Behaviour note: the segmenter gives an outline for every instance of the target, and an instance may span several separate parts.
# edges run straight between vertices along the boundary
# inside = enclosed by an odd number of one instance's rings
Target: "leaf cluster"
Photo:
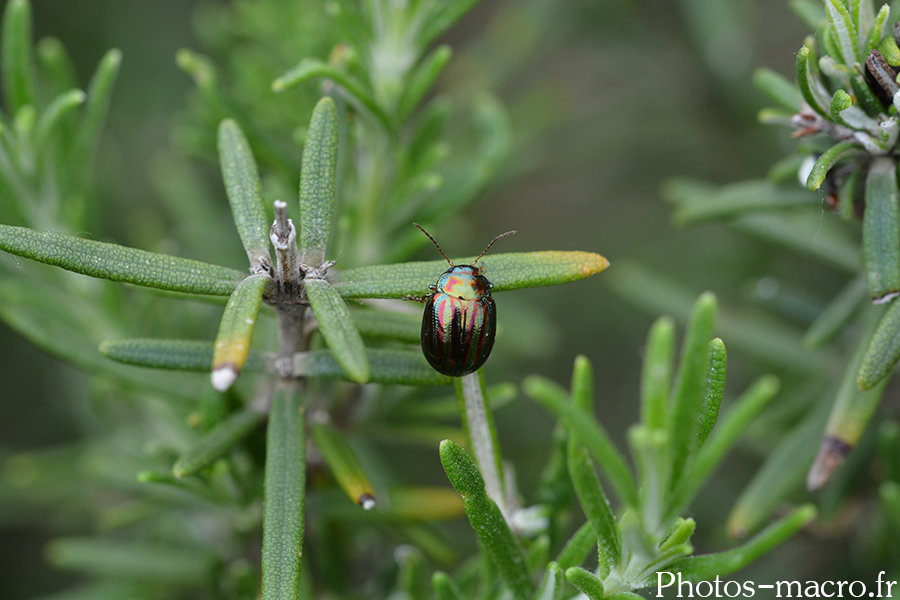
[[[491,494],[481,461],[474,460],[458,445],[448,439],[441,444],[441,459],[448,477],[462,497],[465,511],[499,582],[471,580],[457,582],[440,573],[432,579],[437,598],[494,598],[505,588],[515,599],[567,599],[580,593],[590,598],[636,598],[635,591],[657,584],[656,571],[679,572],[685,581],[701,581],[732,573],[789,538],[816,516],[810,504],[796,509],[742,545],[720,553],[694,556],[690,539],[697,524],[680,516],[741,435],[779,390],[778,380],[770,376],[761,378],[735,400],[726,414],[719,416],[725,386],[726,354],[721,339],[711,339],[717,306],[712,294],[703,294],[695,303],[682,347],[680,364],[675,364],[675,329],[672,320],[663,317],[654,323],[648,339],[641,385],[641,422],[629,428],[628,437],[635,472],[610,439],[604,427],[593,417],[593,381],[591,365],[585,357],[577,357],[569,393],[550,381],[535,375],[525,380],[523,390],[559,420],[555,449],[537,495],[545,504],[518,511],[546,515],[540,527],[527,517],[520,521],[509,504]],[[560,542],[561,514],[574,494],[587,520],[567,541]],[[596,469],[608,480],[620,507],[614,511]],[[595,569],[585,569],[583,565],[594,548],[599,561]],[[532,522],[531,528],[516,528],[513,523]],[[560,549],[552,561],[548,556],[557,545]]]
[[[433,45],[477,0],[333,1],[326,16],[303,3],[239,2],[232,12],[197,18],[212,55],[180,50],[177,64],[197,82],[190,123],[179,126],[177,138],[189,154],[217,157],[232,222],[247,262],[242,269],[73,235],[91,220],[90,168],[120,58],[114,50],[104,58],[85,94],[74,88],[58,43],[38,44],[39,69],[33,67],[28,2],[11,0],[4,16],[0,59],[5,113],[0,124],[0,183],[12,223],[0,224],[0,250],[59,269],[29,264],[0,283],[0,318],[49,352],[102,375],[91,390],[104,415],[82,447],[8,457],[0,498],[21,509],[38,503],[97,517],[97,534],[55,538],[46,551],[51,565],[88,575],[88,583],[68,597],[117,598],[209,593],[217,597],[312,598],[318,592],[350,596],[349,556],[384,554],[392,546],[397,570],[370,585],[415,599],[428,596],[426,571],[460,562],[438,522],[466,514],[484,551],[450,575],[440,571],[430,578],[435,598],[634,598],[660,568],[680,571],[693,581],[735,571],[793,534],[814,516],[810,507],[800,508],[739,547],[716,555],[693,556],[694,521],[679,516],[778,386],[773,378],[761,378],[719,419],[725,376],[725,346],[712,336],[716,300],[704,294],[692,310],[680,362],[676,369],[673,321],[660,319],[651,331],[642,385],[642,420],[629,431],[631,465],[592,414],[593,382],[588,360],[578,358],[569,393],[539,376],[525,380],[524,390],[560,421],[535,506],[521,507],[514,475],[503,461],[491,410],[516,397],[512,384],[487,388],[479,373],[455,381],[455,398],[423,390],[452,382],[429,367],[417,347],[422,322],[399,299],[426,294],[446,263],[405,261],[425,240],[409,223],[446,223],[486,185],[507,153],[510,134],[503,108],[492,98],[477,99],[468,125],[455,122],[452,102],[431,92],[453,54],[447,45]],[[573,282],[606,270],[607,259],[590,252],[493,253],[484,260],[495,292]],[[224,199],[203,203],[210,190],[170,197],[186,246],[214,248],[203,240],[229,238],[210,216]],[[380,458],[379,444],[433,449],[441,439],[440,458],[454,489],[416,484],[399,464]],[[195,190],[183,164],[164,162],[156,179]],[[264,54],[215,52],[244,38],[263,43]],[[567,512],[574,497],[588,521],[570,536]],[[767,518],[773,502],[768,496],[753,517],[740,522],[748,530]],[[96,488],[112,488],[121,502],[97,503]],[[270,53],[297,65],[271,75]],[[809,195],[786,195],[783,204],[803,207]],[[291,25],[306,29],[309,48],[286,39],[304,38]],[[134,315],[160,315],[138,328]],[[600,474],[611,484],[616,509],[602,484]],[[584,568],[595,549],[598,565]],[[839,246],[834,260],[848,260]]]
[[[172,300],[227,298],[215,340],[116,336],[101,342],[94,337],[129,329],[97,318],[98,294],[75,294],[75,300],[60,300],[79,285],[54,289],[58,271],[37,271],[32,282],[12,280],[8,288],[17,301],[6,304],[4,317],[15,327],[56,354],[108,374],[146,394],[171,394],[196,408],[196,412],[168,408],[163,429],[179,431],[176,442],[162,444],[167,450],[136,470],[138,496],[175,493],[158,520],[189,519],[199,503],[221,521],[235,542],[261,528],[262,564],[258,581],[241,556],[226,548],[183,563],[178,556],[205,541],[188,533],[178,536],[179,551],[161,542],[133,548],[101,538],[68,538],[55,542],[49,555],[54,565],[96,575],[99,590],[110,575],[131,582],[153,580],[164,589],[194,586],[224,569],[223,583],[239,595],[260,585],[264,598],[294,597],[305,592],[299,576],[306,526],[307,427],[317,450],[313,465],[327,465],[334,480],[356,505],[373,509],[377,497],[357,454],[345,436],[348,424],[337,427],[329,413],[348,388],[342,382],[383,384],[382,398],[413,397],[406,386],[445,385],[450,379],[431,370],[412,342],[418,342],[420,317],[348,306],[345,298],[399,298],[425,291],[441,271],[434,263],[385,265],[338,272],[325,257],[331,244],[338,191],[351,189],[357,173],[367,176],[372,172],[346,162],[352,145],[380,161],[377,178],[390,176],[390,184],[366,203],[340,208],[342,214],[390,216],[396,228],[426,207],[440,217],[472,197],[489,171],[473,160],[459,176],[464,180],[477,170],[478,180],[438,208],[408,183],[417,177],[436,181],[429,169],[445,156],[435,115],[446,118],[446,104],[423,115],[424,129],[408,123],[450,56],[445,46],[426,57],[423,48],[471,6],[472,2],[422,3],[413,6],[414,22],[428,25],[408,42],[415,58],[396,82],[398,96],[381,95],[359,105],[360,98],[384,83],[373,64],[363,87],[332,87],[347,82],[330,70],[327,94],[317,103],[305,131],[299,181],[298,226],[288,216],[287,202],[275,201],[271,220],[252,143],[261,133],[246,134],[234,116],[223,117],[217,128],[217,150],[228,203],[249,266],[245,272],[219,265],[31,227],[52,223],[40,215],[58,216],[57,206],[32,206],[29,195],[13,193],[9,197],[35,211],[21,218],[30,227],[0,224],[0,248],[12,254],[82,275],[169,293]],[[608,263],[597,254],[537,252],[499,256],[496,278],[498,290],[558,284],[587,277],[605,269]],[[4,20],[2,59],[9,87],[4,100],[20,114],[31,110],[28,3],[12,2]],[[430,517],[445,518],[458,511],[441,490],[400,486],[386,495],[394,501],[373,520],[413,523]],[[375,51],[395,29],[382,30],[379,15],[361,13],[343,18],[373,29],[371,35],[356,37],[359,53]],[[364,421],[372,429],[393,427],[404,436],[431,439],[416,419],[396,425],[397,415],[383,409]],[[184,384],[178,375],[148,376],[134,366],[172,371],[208,371],[208,385]],[[412,525],[408,534],[445,561],[449,550]],[[139,509],[151,500],[135,506],[134,514],[111,517],[121,528],[156,520]],[[278,351],[255,350],[258,324]],[[208,66],[195,56],[181,54],[182,65],[200,70]],[[403,8],[389,2],[380,7],[395,18],[410,16]],[[212,103],[215,77],[196,77]],[[340,513],[327,504],[312,509],[330,522]],[[52,156],[69,142],[61,136],[39,156]],[[83,330],[59,335],[61,325],[75,319]],[[105,66],[106,96],[107,100],[115,69]],[[73,229],[79,222],[68,218],[50,229]],[[237,381],[244,370],[262,374],[249,382]],[[391,124],[374,116],[390,105]],[[32,173],[35,186],[49,180],[45,173]],[[431,151],[432,163],[419,163],[422,151]],[[112,586],[114,595],[139,588]],[[387,240],[393,230],[381,228],[377,236]],[[359,227],[379,224],[360,216]],[[234,511],[243,515],[243,524],[227,516]],[[148,429],[133,441],[154,438]],[[122,560],[108,562],[106,557],[117,552]],[[259,143],[269,161],[271,148]],[[261,514],[254,510],[265,497]]]
[[[768,69],[758,69],[753,80],[778,106],[760,111],[760,122],[788,126],[799,143],[796,154],[777,161],[765,178],[718,186],[684,179],[667,182],[662,193],[675,207],[673,220],[684,226],[716,221],[767,244],[811,259],[845,283],[837,293],[823,291],[806,312],[797,310],[798,290],[774,275],[759,280],[756,302],[768,311],[733,308],[722,324],[723,336],[745,354],[777,369],[785,382],[784,401],[756,433],[761,444],[776,444],[731,514],[729,528],[739,534],[756,528],[781,498],[793,496],[802,485],[813,492],[832,482],[824,491],[823,505],[834,512],[853,487],[850,482],[873,455],[863,442],[900,354],[894,342],[900,327],[896,298],[900,273],[900,221],[898,217],[897,146],[898,7],[896,1],[880,6],[866,0],[798,0],[790,5],[814,32],[795,55],[795,83]],[[613,287],[647,309],[659,310],[652,298],[672,292],[683,307],[692,293],[640,267],[618,269]],[[850,452],[859,445],[860,456],[854,462]],[[686,307],[678,313],[686,320]]]

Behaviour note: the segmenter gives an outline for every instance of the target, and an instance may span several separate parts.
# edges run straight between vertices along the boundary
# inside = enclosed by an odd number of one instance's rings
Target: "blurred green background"
[[[715,225],[679,230],[671,225],[670,208],[660,199],[660,185],[671,176],[690,176],[721,184],[762,175],[792,144],[785,131],[758,125],[755,114],[767,101],[749,84],[752,70],[765,65],[793,79],[794,54],[808,31],[781,0],[484,0],[443,39],[454,47],[455,56],[438,87],[462,103],[486,91],[495,94],[508,109],[514,136],[510,155],[496,179],[464,215],[436,235],[449,255],[472,253],[500,232],[515,228],[519,235],[503,240],[502,251],[585,250],[604,254],[612,263],[609,273],[572,285],[527,290],[498,296],[500,336],[486,374],[488,382],[518,381],[535,372],[566,384],[575,354],[585,353],[595,365],[598,417],[623,447],[625,428],[636,419],[641,348],[652,318],[612,292],[604,279],[620,265],[635,261],[682,285],[691,297],[708,288],[719,294],[725,313],[729,307],[758,308],[757,282],[771,276],[810,308],[820,306],[843,283],[838,274]],[[184,145],[179,126],[193,119],[189,105],[194,83],[175,65],[175,51],[186,46],[222,61],[233,51],[200,34],[226,2],[186,1],[37,0],[33,3],[35,39],[51,34],[60,38],[73,57],[80,81],[85,82],[106,49],[121,48],[124,58],[97,167],[103,238],[155,250],[176,226],[161,197],[161,157]],[[89,391],[85,375],[39,352],[0,323],[0,450],[6,456],[77,439],[80,407]],[[57,589],[71,579],[42,565],[42,547],[59,525],[72,534],[90,528],[75,516],[46,516],[47,529],[0,513],[0,586],[6,599],[28,598]],[[516,464],[524,494],[534,489],[554,425],[542,410],[522,399],[496,414],[505,456]],[[758,456],[737,457],[713,480],[694,509],[699,531],[698,552],[727,547],[723,524],[732,501],[758,465]],[[794,540],[753,568],[745,577],[814,578],[849,550],[839,538]],[[772,367],[731,353],[726,397],[745,388],[750,379]],[[189,162],[214,190],[222,187],[215,162],[192,156]],[[237,244],[230,257],[188,256],[243,268]],[[301,57],[271,55],[273,74],[282,73]],[[254,1],[236,2],[250,16]],[[422,468],[439,468],[436,459]]]

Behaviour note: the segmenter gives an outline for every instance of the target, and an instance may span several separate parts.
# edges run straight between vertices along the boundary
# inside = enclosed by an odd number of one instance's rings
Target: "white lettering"
[[[804,597],[800,583],[796,581],[777,581],[776,597],[780,598],[784,597],[789,598],[795,597],[793,590],[793,586],[796,586],[796,597]],[[782,585],[787,586],[787,591],[786,595],[782,595]]]
[[[848,592],[852,597],[857,598],[862,597],[866,592],[866,585],[861,581],[854,581],[849,583]],[[854,593],[854,587],[858,584],[863,589],[858,593]]]
[[[656,597],[663,597],[662,589],[670,586],[674,583],[676,579],[674,574],[670,572],[661,571],[657,573],[657,593]],[[662,580],[663,575],[667,575],[669,577],[669,581],[663,585]]]
[[[725,582],[723,589],[725,597],[732,598],[736,597],[740,594],[742,587],[738,581],[732,580]],[[732,583],[736,589],[733,593],[730,591]]]

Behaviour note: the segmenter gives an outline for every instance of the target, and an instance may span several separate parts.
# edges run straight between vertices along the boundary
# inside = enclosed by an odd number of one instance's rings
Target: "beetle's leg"
[[[426,298],[409,295],[406,296],[400,299],[404,300],[413,301],[424,303],[428,300]]]

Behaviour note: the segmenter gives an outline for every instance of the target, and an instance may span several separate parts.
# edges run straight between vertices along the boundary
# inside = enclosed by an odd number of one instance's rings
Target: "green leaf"
[[[900,196],[898,192],[896,171],[898,167],[892,158],[881,157],[875,159],[869,167],[865,190],[865,212],[863,218],[863,259],[870,296],[875,303],[886,302],[900,294]]]
[[[837,212],[843,220],[848,221],[855,219],[856,213],[855,200],[857,196],[857,191],[865,183],[861,181],[861,175],[866,174],[860,170],[855,170],[838,183],[837,198]]]
[[[464,596],[454,581],[445,572],[437,571],[432,576],[432,586],[434,590],[436,600],[464,600]]]
[[[804,505],[770,526],[742,546],[720,553],[687,557],[678,561],[671,566],[671,571],[680,572],[685,580],[696,582],[714,579],[737,571],[770,551],[784,542],[815,518],[817,509],[812,505]]]
[[[469,11],[474,6],[482,0],[448,0],[448,1],[436,4],[438,8],[424,20],[424,24],[419,34],[419,44],[423,47],[427,47],[438,37],[446,31]]]
[[[811,191],[818,190],[832,166],[842,159],[853,156],[864,154],[864,148],[857,142],[849,140],[834,144],[833,146],[819,156],[809,174],[807,178],[806,185],[807,189]]]
[[[208,372],[212,367],[214,343],[209,341],[190,340],[142,339],[108,339],[100,344],[99,351],[103,356],[121,363],[151,368],[187,371]],[[267,363],[266,356],[252,350],[243,368],[244,371],[258,371],[265,370]]]
[[[715,338],[709,344],[708,369],[706,379],[706,385],[703,403],[701,407],[694,453],[703,447],[710,433],[716,425],[723,396],[726,376],[727,358],[725,346],[721,339]]]
[[[660,542],[659,549],[662,553],[671,549],[688,543],[696,528],[696,523],[692,518],[685,519],[678,517],[674,526],[671,528]]]
[[[856,380],[856,384],[860,390],[871,390],[886,378],[900,358],[900,302],[894,300],[881,319],[875,332],[868,344]]]
[[[239,283],[230,297],[223,314],[216,339],[212,364],[211,379],[213,388],[220,392],[224,392],[231,387],[241,371],[249,355],[251,343],[266,286],[273,282],[268,275],[252,275]]]
[[[351,309],[351,314],[357,329],[363,337],[378,339],[387,339],[418,344],[420,340],[422,321],[422,314],[417,314],[396,312],[389,310],[357,309]]]
[[[57,37],[45,36],[37,42],[37,56],[42,80],[46,80],[49,93],[52,95],[59,94],[78,86],[74,65],[71,59],[62,43]]]
[[[566,514],[575,495],[568,469],[567,460],[568,432],[564,425],[558,422],[553,430],[549,454],[542,469],[537,490],[532,494],[535,504],[545,507],[549,518],[547,533],[551,536],[555,544],[568,528],[568,518]],[[578,563],[567,564],[566,566],[573,566]]]
[[[150,252],[109,243],[87,240],[64,234],[31,230],[27,228],[4,225],[0,225],[0,250],[89,276],[165,290],[204,295],[230,295],[238,283],[246,276],[238,271],[197,261]]]
[[[14,115],[25,105],[37,106],[37,78],[32,55],[32,19],[30,3],[25,0],[9,0],[3,13],[2,34],[2,44],[0,44],[0,78],[3,84],[4,107],[9,114]]]
[[[588,358],[582,354],[575,357],[573,368],[571,387],[572,406],[589,413],[593,411],[594,401],[593,371],[592,366]]]
[[[266,415],[250,406],[234,413],[207,433],[195,441],[186,451],[181,454],[173,466],[172,471],[175,477],[182,478],[197,473],[211,464],[260,425],[265,420]]]
[[[353,381],[362,384],[369,380],[371,371],[362,338],[356,329],[347,306],[333,286],[324,280],[306,278],[304,282],[305,290],[322,335],[333,356],[349,378]]]
[[[544,578],[535,597],[535,600],[562,600],[565,596],[566,588],[565,584],[566,580],[564,570],[555,562],[550,562],[547,566]]]
[[[473,149],[466,153],[467,160],[454,169],[455,173],[453,186],[445,185],[430,198],[428,203],[421,206],[421,221],[443,221],[447,216],[458,213],[462,208],[473,200],[494,178],[501,166],[505,164],[510,154],[514,136],[513,127],[502,103],[495,97],[489,94],[483,94],[476,97],[472,115],[472,128],[476,137],[476,142]]]
[[[852,279],[844,288],[833,297],[831,301],[820,313],[806,331],[803,340],[805,346],[809,348],[816,348],[828,342],[849,324],[851,319],[868,298],[868,289],[865,274],[860,274]]]
[[[865,128],[870,131],[879,132],[880,126],[878,120],[868,116],[870,114],[878,115],[885,108],[880,100],[876,97],[870,85],[860,76],[850,76],[850,83],[851,91],[857,105],[850,110],[858,117],[861,117],[861,122],[867,122],[870,126]],[[877,135],[872,139],[876,144],[881,146],[887,151],[888,147],[881,144],[877,139],[881,135]],[[849,115],[845,114],[843,118],[847,119]]]
[[[54,539],[46,546],[45,554],[49,563],[57,568],[89,574],[94,576],[151,582],[155,585],[190,586],[202,586],[212,578],[216,560],[210,553],[198,548],[175,548],[168,545],[117,541],[95,537],[67,537]]]
[[[818,195],[797,187],[795,182],[791,186],[779,185],[769,180],[750,180],[713,188],[701,187],[695,181],[677,179],[667,181],[661,191],[667,200],[677,205],[673,218],[677,225],[685,225],[735,217],[745,213],[764,211],[779,211],[787,208],[818,206],[821,200]]]
[[[630,469],[624,458],[612,443],[602,426],[589,414],[570,403],[566,392],[554,383],[541,377],[530,376],[523,383],[523,391],[557,418],[566,422],[567,426],[578,435],[581,441],[591,453],[609,479],[619,498],[624,504],[634,507],[639,505],[638,494]]]
[[[830,103],[830,98],[813,72],[814,68],[810,50],[808,46],[804,46],[798,51],[796,64],[797,78],[798,86],[803,97],[807,104],[815,111],[827,119],[831,117],[826,109]]]
[[[814,258],[826,264],[855,275],[859,270],[860,263],[858,242],[850,239],[845,230],[838,227],[836,222],[821,219],[819,212],[803,211],[804,212],[762,213],[744,215],[732,224],[737,230]]]
[[[616,520],[593,465],[574,432],[570,436],[568,447],[568,469],[582,509],[596,535],[601,555],[601,561],[609,569],[620,564],[622,544],[616,524]]]
[[[395,560],[399,567],[399,571],[396,576],[395,595],[412,600],[425,600],[425,592],[424,585],[425,577],[424,573],[425,567],[423,554],[421,549],[415,546],[409,546],[395,555]]]
[[[138,473],[135,480],[143,484],[154,484],[172,488],[215,504],[221,504],[233,505],[234,497],[229,497],[223,490],[214,488],[205,481],[197,477],[178,478],[170,472],[163,472],[152,470],[146,470]]]
[[[594,574],[580,567],[571,567],[565,571],[566,578],[572,585],[591,600],[603,600],[604,596],[604,589],[602,581]]]
[[[375,507],[375,496],[371,485],[356,456],[344,437],[328,424],[314,421],[311,425],[311,433],[315,444],[336,480],[352,501],[368,510]]]
[[[893,35],[885,35],[879,42],[876,38],[874,41],[878,50],[882,55],[888,64],[894,67],[900,66],[900,49]],[[879,20],[884,8],[883,6],[881,11],[879,11]],[[876,33],[874,28],[872,34]],[[870,39],[870,45],[872,40]]]
[[[194,371],[207,371],[211,368],[214,344],[207,341],[140,339],[125,339],[123,340],[109,340],[102,342],[98,349],[103,356],[122,363],[153,368]]]
[[[323,263],[330,234],[333,214],[338,148],[338,122],[337,111],[334,101],[329,97],[323,97],[316,106],[311,119],[304,146],[300,187],[300,237],[301,263],[319,268]]]
[[[833,94],[829,109],[830,114],[832,121],[845,127],[852,128],[852,125],[848,124],[841,116],[842,112],[850,109],[853,105],[853,101],[849,94],[841,88]]]
[[[772,99],[777,102],[784,108],[792,112],[798,112],[803,101],[803,97],[795,84],[774,70],[763,67],[755,70],[752,76],[752,80],[757,89],[765,93]]]
[[[643,529],[656,536],[667,525],[661,521],[671,497],[668,484],[669,468],[667,461],[669,446],[669,435],[664,428],[654,429],[641,424],[636,424],[628,428],[627,435],[632,457],[638,477],[637,481],[641,496],[640,514]]]
[[[549,562],[550,540],[549,536],[545,533],[540,533],[531,541],[527,549],[526,556],[529,571],[534,572],[539,572],[545,569]],[[524,515],[529,515],[524,518],[528,520],[530,511],[525,509]],[[524,527],[529,528],[530,524],[526,522]],[[540,595],[540,590],[537,595]]]
[[[431,170],[445,158],[448,152],[447,143],[443,136],[448,121],[452,111],[451,103],[447,98],[438,96],[427,104],[411,125],[411,130],[408,141],[405,145],[404,161],[399,179],[403,180],[408,179],[419,173]]]
[[[224,95],[220,84],[218,71],[212,59],[206,56],[182,47],[176,53],[176,65],[193,80],[201,97],[206,105],[211,119],[221,119],[232,116],[240,111],[232,106],[229,101]],[[265,145],[257,145],[257,152],[265,152]]]
[[[778,392],[780,385],[777,379],[770,375],[759,379],[735,401],[731,408],[713,431],[708,441],[698,452],[670,498],[669,516],[674,516],[688,505],[693,497],[725,457],[741,435]]]
[[[709,347],[717,312],[717,300],[711,292],[705,292],[695,302],[682,345],[681,358],[673,387],[673,393],[667,420],[670,449],[670,486],[676,486],[693,450],[706,386],[706,378],[710,354]]]
[[[122,59],[121,50],[111,49],[104,54],[87,88],[87,100],[76,134],[75,146],[71,154],[72,160],[70,167],[75,177],[75,181],[85,181],[87,175],[93,171],[93,165],[104,125],[106,120],[114,86],[117,78]]]
[[[39,154],[46,150],[47,144],[51,135],[69,113],[77,107],[84,103],[86,95],[82,90],[72,89],[60,94],[52,100],[41,114],[35,128],[34,144]]]
[[[427,56],[421,62],[409,76],[405,86],[397,102],[396,114],[399,122],[404,122],[415,109],[432,88],[452,57],[452,49],[444,43],[436,48]]]
[[[298,594],[304,528],[305,480],[306,471],[305,458],[305,420],[300,398],[296,390],[281,388],[276,389],[269,417],[266,450],[263,517],[262,564],[262,600],[295,600]]]
[[[374,383],[414,385],[427,386],[452,384],[452,378],[438,373],[429,365],[420,351],[393,349],[367,349],[368,362],[371,366],[370,381]],[[292,376],[297,377],[305,376],[349,380],[348,376],[335,359],[331,351],[317,350],[295,354],[292,361]]]
[[[558,555],[556,561],[559,565],[561,569],[565,570],[572,567],[581,565],[587,558],[596,545],[597,538],[593,528],[589,522],[586,522],[572,535]]]
[[[258,170],[248,141],[235,120],[226,118],[220,124],[218,130],[218,150],[220,158],[222,176],[235,224],[251,265],[260,263],[271,264],[269,252],[269,232],[270,226],[262,193]]]
[[[727,529],[731,537],[739,538],[754,530],[769,517],[773,510],[782,505],[784,497],[801,486],[815,455],[827,419],[829,408],[828,403],[818,403],[813,412],[809,413],[799,425],[794,427],[768,455],[763,465],[756,473],[740,495],[732,510],[728,520]]]
[[[37,111],[35,107],[29,104],[24,106],[13,116],[10,130],[0,132],[9,139],[3,140],[9,147],[16,166],[23,177],[31,178],[36,174],[37,162],[34,145],[34,133],[37,120]]]
[[[408,486],[390,489],[390,505],[380,507],[380,513],[408,521],[431,521],[455,519],[464,514],[463,507],[459,494],[455,490],[445,487]],[[363,513],[354,509],[353,514],[359,516]]]
[[[483,274],[492,282],[494,292],[533,287],[563,284],[586,278],[603,271],[609,264],[605,258],[597,254],[586,252],[545,251],[541,252],[494,254],[484,260]],[[429,288],[447,268],[447,261],[424,261],[350,269],[338,273],[335,278],[335,286],[343,297],[366,298],[402,298],[408,295],[420,296],[429,292]],[[476,256],[453,260],[454,264],[470,264]]]
[[[465,510],[472,526],[481,544],[503,581],[517,600],[529,600],[536,591],[528,573],[524,555],[495,502],[489,498],[485,490],[485,484],[476,464],[459,445],[449,440],[444,440],[440,446],[440,457],[445,471],[453,486],[462,497]]]
[[[350,100],[354,101],[358,108],[363,108],[373,115],[387,131],[394,131],[394,123],[375,99],[371,92],[359,80],[343,71],[317,59],[305,58],[297,66],[290,69],[275,80],[272,85],[273,92],[282,92],[312,79],[324,78],[329,79],[342,88],[348,93]]]
[[[816,458],[807,477],[807,487],[812,491],[820,489],[830,478],[847,457],[860,439],[880,402],[888,380],[887,376],[873,383],[871,387],[864,389],[860,388],[858,373],[860,373],[871,348],[879,346],[875,341],[888,315],[879,307],[871,309],[864,320],[864,326],[859,343],[845,369]]]
[[[824,0],[825,7],[827,16],[840,52],[840,58],[845,65],[852,68],[858,61],[857,53],[858,47],[858,39],[856,27],[843,0]]]
[[[641,377],[641,422],[650,429],[665,429],[666,406],[671,387],[674,367],[675,324],[669,317],[660,317],[653,324],[648,335]]]

